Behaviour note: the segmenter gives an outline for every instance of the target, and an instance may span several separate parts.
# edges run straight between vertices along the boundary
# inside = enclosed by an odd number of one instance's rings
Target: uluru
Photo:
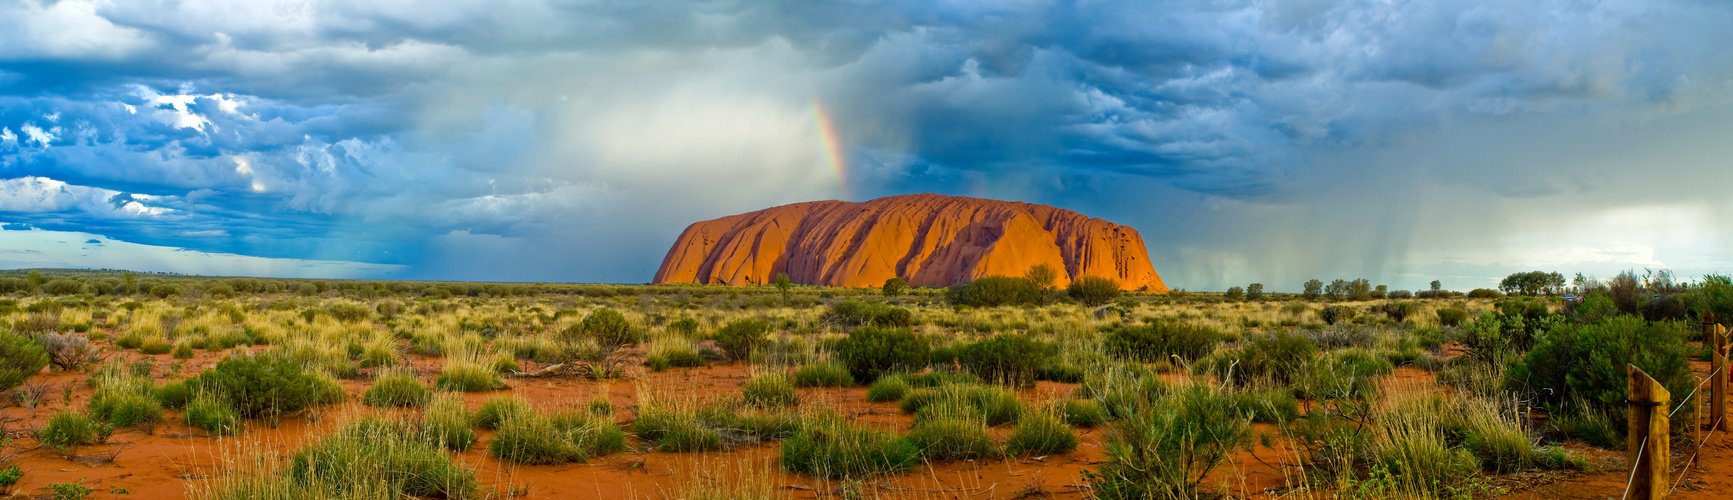
[[[913,194],[878,198],[866,202],[822,201],[799,203],[693,223],[686,228],[667,253],[652,282],[658,284],[681,283],[744,285],[769,283],[778,273],[787,273],[791,281],[802,284],[847,287],[879,286],[892,277],[901,277],[913,286],[946,286],[992,275],[1020,276],[1036,265],[1045,264],[1057,271],[1059,287],[1085,275],[1115,280],[1123,289],[1164,292],[1168,289],[1153,268],[1140,234],[1132,228],[1047,205],[932,194]]]

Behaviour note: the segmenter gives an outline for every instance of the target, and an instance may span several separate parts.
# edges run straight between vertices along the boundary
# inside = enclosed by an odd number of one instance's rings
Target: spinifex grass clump
[[[903,412],[916,414],[917,422],[927,417],[921,411],[928,406],[940,405],[952,408],[964,409],[980,418],[986,425],[995,426],[1017,421],[1023,413],[1023,407],[1012,392],[1001,388],[988,386],[952,384],[934,388],[914,390],[904,397],[900,405]]]
[[[432,396],[432,391],[415,378],[411,372],[400,371],[385,375],[379,378],[367,390],[363,395],[363,401],[370,406],[385,407],[400,407],[423,406]]]
[[[586,461],[594,457],[625,449],[625,433],[613,422],[584,411],[560,411],[547,416],[530,410],[529,412],[510,412],[497,426],[498,431],[490,442],[488,450],[494,458],[521,464],[554,464]]]
[[[237,434],[241,424],[241,418],[239,413],[229,402],[211,394],[200,394],[195,396],[186,404],[183,417],[187,425],[217,434]]]
[[[793,376],[794,385],[798,387],[844,387],[850,385],[853,380],[846,369],[837,363],[828,361],[808,364],[796,370]]]
[[[475,362],[448,360],[445,367],[436,381],[436,387],[442,390],[468,392],[479,392],[506,389],[506,384],[499,379],[494,372],[487,367]]]
[[[1108,417],[1106,409],[1100,402],[1093,400],[1068,399],[1060,407],[1066,423],[1073,426],[1089,428],[1097,426],[1107,421]]]
[[[96,420],[85,414],[72,412],[68,410],[61,410],[53,415],[46,426],[36,433],[38,440],[51,446],[62,447],[97,444],[105,441],[112,432],[112,427]]]
[[[497,429],[501,422],[515,415],[535,412],[534,407],[524,398],[517,396],[502,396],[489,399],[480,406],[471,420],[471,424],[482,429]]]
[[[203,498],[264,498],[281,499],[304,498],[464,498],[473,495],[477,487],[474,471],[459,465],[439,449],[420,440],[412,430],[396,422],[369,418],[348,423],[331,435],[307,445],[295,453],[281,474],[244,474],[219,481]]]
[[[658,339],[652,342],[643,364],[655,371],[661,371],[673,368],[683,368],[700,367],[705,365],[705,360],[695,347],[691,341],[681,336],[675,335]]]
[[[423,411],[420,423],[420,431],[424,439],[429,443],[449,449],[459,451],[468,449],[477,439],[476,434],[469,425],[470,417],[465,408],[462,396],[453,394],[443,394],[435,397]]]
[[[1012,456],[1035,455],[1048,455],[1068,452],[1076,448],[1078,441],[1075,431],[1057,416],[1046,412],[1037,412],[1024,416],[1007,439],[1005,445],[1005,453]]]
[[[998,456],[1000,452],[999,447],[987,430],[983,420],[977,409],[957,400],[946,400],[920,408],[918,421],[905,439],[917,448],[924,459],[931,461],[970,460]]]
[[[153,394],[154,384],[149,377],[114,370],[95,376],[93,380],[97,387],[88,404],[89,413],[94,417],[107,422],[116,427],[129,427],[134,425],[155,423],[161,420],[162,412],[162,405]]]
[[[724,443],[720,429],[703,420],[694,409],[677,407],[657,402],[643,404],[633,425],[633,432],[641,439],[655,443],[658,451],[671,452],[687,452],[710,451],[723,449]]]
[[[881,377],[872,383],[866,396],[869,401],[880,402],[898,401],[905,397],[911,390],[911,386],[902,374],[892,374]]]
[[[1198,496],[1198,486],[1209,472],[1226,460],[1227,456],[1250,436],[1250,422],[1233,403],[1216,391],[1206,387],[1196,386],[1173,391],[1161,400],[1115,422],[1108,441],[1107,463],[1093,472],[1085,472],[1085,479],[1091,483],[1100,499],[1191,498]]]
[[[856,478],[899,472],[913,467],[918,461],[919,449],[907,441],[879,431],[850,425],[839,416],[823,415],[810,418],[781,444],[778,461],[785,470],[829,479]]]
[[[787,376],[780,373],[759,374],[746,383],[742,390],[744,402],[750,405],[762,407],[773,407],[794,405],[799,401],[793,385]]]

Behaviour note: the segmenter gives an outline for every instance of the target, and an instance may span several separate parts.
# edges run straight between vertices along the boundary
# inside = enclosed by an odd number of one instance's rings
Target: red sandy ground
[[[105,444],[78,448],[69,454],[38,445],[30,431],[43,426],[52,413],[63,406],[62,387],[73,387],[71,408],[82,410],[91,393],[83,373],[50,373],[36,378],[53,384],[55,401],[31,414],[21,407],[0,409],[0,420],[26,475],[12,491],[43,498],[50,483],[79,482],[97,491],[90,498],[178,498],[207,481],[228,460],[264,450],[279,458],[349,416],[377,411],[352,403],[287,418],[276,428],[254,420],[242,436],[219,439],[181,424],[174,412],[153,429],[134,428],[119,430]],[[486,492],[502,497],[543,498],[662,498],[721,479],[714,468],[756,464],[756,472],[793,498],[835,497],[839,484],[781,472],[775,467],[776,443],[717,453],[665,453],[634,450],[602,457],[589,463],[548,466],[511,466],[486,456],[487,431],[478,444],[457,457],[477,472]],[[1082,443],[1074,453],[1045,457],[933,464],[901,476],[874,480],[860,486],[871,496],[981,500],[1011,498],[1086,498],[1079,473],[1102,462],[1105,438],[1101,429],[1081,432]],[[542,405],[584,404],[605,388],[622,424],[629,423],[640,387],[653,388],[660,398],[683,393],[700,401],[735,396],[749,376],[739,364],[638,374],[636,379],[602,382],[567,378],[510,380],[513,391]],[[1621,453],[1574,446],[1596,463],[1591,472],[1522,473],[1488,478],[1495,485],[1508,489],[1510,498],[1558,500],[1619,498],[1628,472]],[[1238,453],[1207,480],[1234,498],[1305,496],[1294,453],[1276,436],[1273,448],[1258,446]],[[1673,477],[1681,479],[1673,498],[1733,499],[1733,432],[1715,432],[1687,472],[1676,466]],[[801,404],[835,408],[859,422],[902,432],[912,421],[892,403],[865,402],[865,388],[801,390]],[[1068,396],[1075,385],[1044,383],[1021,394],[1027,402]],[[221,353],[201,352],[177,374],[162,375],[166,380],[194,374],[215,364]],[[1432,384],[1430,373],[1404,367],[1388,383]],[[408,356],[425,381],[432,381],[441,360]],[[162,374],[174,361],[165,355],[150,357],[128,352],[129,359],[154,358]],[[1676,444],[1673,462],[1682,466],[1696,449]],[[485,400],[508,392],[466,394],[471,410]],[[366,381],[343,381],[353,397],[366,388]],[[110,494],[111,488],[123,488],[128,494]],[[1280,434],[1260,425],[1259,431]],[[1332,485],[1312,485],[1326,491]]]

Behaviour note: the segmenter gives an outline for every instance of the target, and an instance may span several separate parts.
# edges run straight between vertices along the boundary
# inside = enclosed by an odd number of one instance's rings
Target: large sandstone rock
[[[696,223],[688,227],[670,249],[654,278],[653,283],[764,284],[785,271],[795,283],[852,287],[880,286],[891,277],[902,277],[913,286],[946,286],[990,275],[1021,276],[1036,264],[1047,264],[1059,272],[1059,287],[1080,276],[1105,276],[1129,290],[1167,291],[1165,285],[1152,268],[1143,241],[1134,229],[1051,206],[930,194],[883,197],[865,202],[822,201],[793,204]]]

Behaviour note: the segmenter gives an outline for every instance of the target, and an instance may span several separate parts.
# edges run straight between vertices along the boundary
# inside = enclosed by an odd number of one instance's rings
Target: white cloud
[[[0,212],[31,213],[66,212],[80,212],[101,218],[132,218],[147,217],[154,218],[177,214],[177,209],[146,203],[164,201],[160,198],[144,195],[130,195],[127,201],[116,203],[117,197],[127,196],[122,192],[93,187],[73,185],[49,178],[33,176],[0,180]]]

